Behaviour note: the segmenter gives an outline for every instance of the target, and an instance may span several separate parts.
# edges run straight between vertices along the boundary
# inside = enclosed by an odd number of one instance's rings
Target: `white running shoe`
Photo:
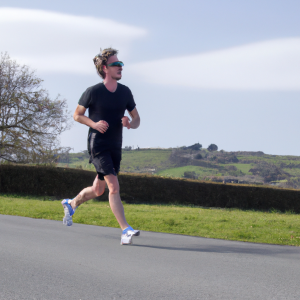
[[[140,231],[139,230],[135,230],[130,227],[126,228],[123,232],[121,236],[121,243],[119,244],[124,245],[132,244],[132,237],[134,236],[138,236],[140,235]]]
[[[69,199],[65,199],[60,203],[63,205],[64,211],[63,224],[67,226],[71,226],[73,224],[72,217],[72,216],[75,212],[71,206],[68,202]]]

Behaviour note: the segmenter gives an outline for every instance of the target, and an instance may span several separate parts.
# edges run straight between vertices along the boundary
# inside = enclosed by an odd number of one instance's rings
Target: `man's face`
[[[111,76],[111,78],[118,81],[119,80],[122,78],[122,67],[120,66],[110,66],[106,67],[106,76]],[[110,64],[114,62],[119,61],[116,55],[114,55],[108,58],[106,65]]]

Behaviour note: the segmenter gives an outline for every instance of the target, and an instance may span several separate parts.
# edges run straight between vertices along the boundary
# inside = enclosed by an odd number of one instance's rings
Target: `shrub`
[[[207,149],[208,151],[212,152],[213,151],[217,151],[218,150],[218,146],[214,144],[210,144]]]
[[[248,171],[250,172],[254,175],[259,175],[263,177],[265,182],[269,182],[277,180],[281,180],[286,179],[290,177],[290,175],[279,168],[275,165],[273,164],[269,164],[265,162],[260,162],[253,168],[252,168]]]
[[[11,193],[33,195],[41,195],[54,196],[58,198],[72,197],[77,195],[82,189],[88,186],[91,186],[96,175],[94,172],[86,171],[78,169],[60,168],[40,166],[12,165],[0,165],[0,193]]]
[[[194,171],[186,171],[185,173],[184,171],[184,176],[182,177],[186,178],[197,179],[198,177]]]
[[[227,170],[232,171],[237,171],[238,169],[234,166],[231,165],[227,167]]]

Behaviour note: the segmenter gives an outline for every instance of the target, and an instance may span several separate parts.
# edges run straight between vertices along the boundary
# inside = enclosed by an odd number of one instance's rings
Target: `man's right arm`
[[[74,120],[80,123],[88,126],[102,133],[105,133],[109,125],[108,124],[106,121],[102,120],[96,123],[94,122],[89,118],[84,115],[86,110],[87,109],[83,106],[78,104],[75,111],[73,115]]]

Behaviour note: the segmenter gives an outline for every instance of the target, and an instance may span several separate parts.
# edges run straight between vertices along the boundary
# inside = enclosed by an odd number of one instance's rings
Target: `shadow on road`
[[[245,242],[238,242],[241,244],[238,246],[232,246],[228,245],[217,246],[213,245],[207,246],[203,245],[203,246],[199,245],[191,246],[187,245],[187,247],[182,246],[182,247],[165,246],[151,245],[143,245],[133,244],[132,247],[141,247],[166,250],[177,251],[203,252],[220,253],[234,253],[238,254],[243,253],[243,254],[262,255],[271,255],[286,254],[290,255],[292,254],[296,254],[300,261],[300,247],[289,246],[258,244],[249,244]]]

